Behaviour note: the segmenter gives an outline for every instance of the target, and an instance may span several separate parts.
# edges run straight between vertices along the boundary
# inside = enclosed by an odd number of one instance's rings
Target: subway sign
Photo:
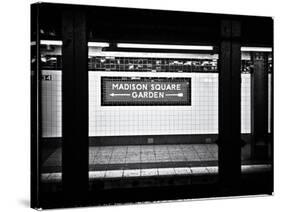
[[[171,78],[141,77],[101,77],[101,106],[124,106],[128,105],[132,106],[149,105],[151,106],[156,105],[182,105],[191,106],[191,78]]]

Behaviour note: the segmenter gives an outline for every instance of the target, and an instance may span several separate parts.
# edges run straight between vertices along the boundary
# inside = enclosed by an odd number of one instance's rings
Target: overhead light
[[[91,47],[109,47],[109,43],[103,42],[88,42],[88,46]]]
[[[41,40],[40,43],[42,45],[55,45],[60,46],[62,45],[62,41],[56,40]],[[109,47],[109,43],[103,42],[88,42],[88,46],[91,47]]]
[[[151,49],[168,49],[185,50],[213,50],[213,46],[209,46],[191,45],[171,45],[153,44],[146,44],[128,43],[117,43],[117,47],[120,48],[134,48]]]
[[[270,47],[241,47],[241,51],[248,52],[272,52],[272,48]]]
[[[56,40],[41,40],[40,43],[42,45],[54,45],[61,46],[62,45],[62,41]]]

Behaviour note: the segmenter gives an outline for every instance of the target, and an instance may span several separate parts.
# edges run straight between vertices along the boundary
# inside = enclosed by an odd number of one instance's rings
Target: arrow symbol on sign
[[[118,94],[114,93],[112,93],[109,95],[113,97],[116,96],[130,96],[130,94],[120,94],[116,93]]]
[[[170,96],[183,97],[183,93],[179,93],[175,94],[166,94],[166,96]]]

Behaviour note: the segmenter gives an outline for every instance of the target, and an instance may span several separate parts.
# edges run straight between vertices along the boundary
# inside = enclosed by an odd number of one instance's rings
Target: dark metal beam
[[[88,70],[87,65],[88,51],[86,33],[86,14],[78,10],[72,9],[63,12],[62,21],[62,34],[63,38],[62,57],[62,133],[63,137],[62,148],[62,177],[63,193],[67,202],[72,201],[71,203],[78,204],[84,200],[88,190]]]
[[[30,202],[32,208],[40,208],[41,184],[40,178],[42,165],[41,156],[42,148],[40,144],[42,131],[41,128],[42,118],[41,109],[42,111],[41,98],[41,86],[40,55],[40,36],[39,29],[40,31],[39,19],[39,4],[33,4],[31,7],[31,41],[34,45],[31,45],[31,204]]]
[[[235,186],[239,180],[241,172],[241,154],[240,113],[241,87],[240,83],[241,79],[240,65],[241,61],[240,43],[239,39],[240,35],[240,23],[232,20],[227,20],[221,22],[221,34],[220,51],[219,66],[220,70],[219,81],[219,171],[220,181],[224,189]]]
[[[268,149],[268,89],[268,53],[261,53],[255,52],[251,54],[254,66],[253,71],[251,77],[251,118],[252,137],[251,148],[251,157],[254,159],[267,159]]]

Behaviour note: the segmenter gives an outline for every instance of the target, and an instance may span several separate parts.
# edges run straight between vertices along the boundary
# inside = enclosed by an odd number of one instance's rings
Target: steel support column
[[[260,53],[254,52],[256,53],[252,53],[252,58],[254,66],[252,75],[251,76],[251,119],[252,138],[251,147],[251,157],[254,159],[267,159],[268,147],[268,67],[267,69],[268,61],[267,63],[268,55],[265,53]]]
[[[63,137],[62,150],[62,175],[63,193],[66,201],[71,200],[71,204],[76,203],[78,204],[84,200],[87,194],[88,186],[88,71],[87,64],[88,53],[86,31],[86,14],[79,10],[72,9],[63,12],[62,19],[62,35],[63,39],[62,54],[62,133]]]
[[[241,150],[240,117],[241,87],[240,83],[241,79],[240,63],[241,59],[240,42],[240,22],[229,20],[221,21],[221,34],[220,51],[219,66],[220,70],[219,74],[219,175],[221,184],[225,190],[231,187],[230,191],[234,188],[239,180],[241,172]]]

